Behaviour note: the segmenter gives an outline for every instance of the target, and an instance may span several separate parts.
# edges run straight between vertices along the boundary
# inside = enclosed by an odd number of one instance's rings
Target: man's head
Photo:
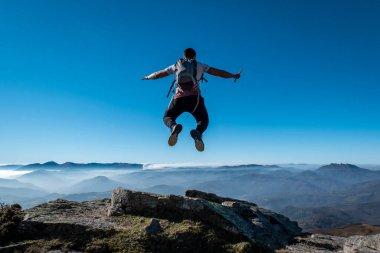
[[[195,50],[191,48],[188,48],[184,50],[184,57],[188,59],[195,59],[196,55],[196,51]]]

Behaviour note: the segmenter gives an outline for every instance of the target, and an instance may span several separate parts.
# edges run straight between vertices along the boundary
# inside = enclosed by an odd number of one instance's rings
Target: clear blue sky
[[[269,163],[292,162],[326,163],[331,162],[380,163],[380,1],[373,0],[339,1],[326,0],[252,1],[96,1],[90,0],[16,1],[0,1],[0,163],[20,163],[43,162],[48,160],[86,162],[92,161],[105,162],[115,161],[134,162],[186,162]],[[167,146],[168,129],[162,123],[162,116],[167,105],[166,92],[172,81],[171,77],[154,81],[140,81],[140,77],[173,64],[187,47],[196,48],[198,60],[211,66],[235,72],[244,67],[242,78],[235,84],[232,80],[209,77],[209,83],[203,85],[202,90],[210,116],[210,125],[205,135],[206,151],[198,154],[188,133],[196,125],[192,117],[182,116],[179,120],[185,127],[176,148]]]

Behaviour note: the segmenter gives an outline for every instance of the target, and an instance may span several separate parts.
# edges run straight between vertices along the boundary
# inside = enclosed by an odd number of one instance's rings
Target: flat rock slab
[[[70,201],[61,199],[56,199],[58,200],[48,202],[34,207],[30,209],[25,210],[26,214],[23,222],[32,222],[55,223],[63,223],[87,226],[93,228],[119,228],[123,227],[123,224],[118,224],[117,220],[111,217],[107,216],[107,209],[110,204],[111,200],[107,199],[98,200],[81,202]]]

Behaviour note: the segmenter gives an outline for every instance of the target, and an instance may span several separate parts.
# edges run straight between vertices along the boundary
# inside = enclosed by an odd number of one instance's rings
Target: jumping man
[[[176,120],[182,113],[187,112],[191,113],[197,122],[197,126],[196,129],[191,130],[190,134],[195,142],[195,146],[198,151],[204,151],[204,144],[202,140],[202,135],[207,128],[209,121],[208,115],[203,98],[200,91],[199,84],[200,80],[202,80],[204,72],[218,77],[240,79],[240,73],[236,74],[232,74],[226,71],[214,68],[202,63],[196,61],[196,54],[195,50],[191,48],[187,48],[184,52],[184,58],[177,61],[177,63],[168,67],[164,70],[158,71],[142,78],[142,80],[152,80],[162,78],[172,74],[176,75],[175,81],[172,83],[176,85],[175,95],[172,98],[163,118],[165,125],[171,129],[171,133],[168,142],[169,146],[173,146],[177,143],[178,135],[182,130],[182,125],[176,123]]]

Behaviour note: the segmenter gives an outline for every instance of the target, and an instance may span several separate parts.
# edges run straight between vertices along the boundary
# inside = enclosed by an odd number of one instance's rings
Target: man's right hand
[[[235,84],[240,77],[240,73],[238,73],[233,75],[234,77],[233,76],[234,80]]]

